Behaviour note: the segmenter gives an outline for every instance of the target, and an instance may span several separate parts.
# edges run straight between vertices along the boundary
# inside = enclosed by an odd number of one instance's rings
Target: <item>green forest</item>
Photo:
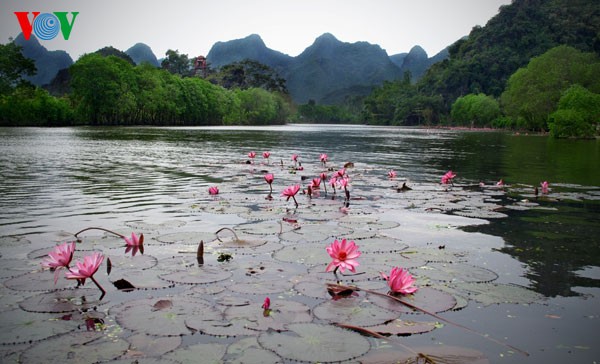
[[[49,88],[35,87],[22,78],[36,73],[35,64],[22,55],[20,47],[12,42],[0,45],[0,126],[139,125],[268,125],[292,122],[333,123],[363,123],[375,125],[440,126],[463,126],[475,128],[506,128],[549,133],[556,137],[594,138],[600,134],[600,3],[594,0],[517,0],[500,8],[500,12],[483,27],[474,27],[468,36],[449,47],[449,58],[431,66],[422,78],[415,82],[408,72],[399,80],[385,82],[366,96],[348,96],[345,103],[334,105],[320,105],[312,101],[296,106],[287,92],[285,82],[273,69],[250,59],[199,73],[194,71],[192,58],[172,50],[167,51],[160,68],[146,64],[136,65],[121,52],[110,47],[82,56],[69,68],[59,84]]]

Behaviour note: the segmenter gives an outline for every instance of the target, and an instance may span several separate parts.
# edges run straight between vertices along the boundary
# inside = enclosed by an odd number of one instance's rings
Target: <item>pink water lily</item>
[[[252,151],[248,153],[248,157],[252,159],[254,159],[256,157],[256,153],[253,151]]]
[[[282,193],[281,196],[287,197],[286,201],[289,201],[290,197],[294,200],[296,207],[298,207],[298,204],[295,198],[295,196],[298,192],[300,190],[300,186],[298,183],[297,185],[291,186],[286,187]]]
[[[54,283],[56,284],[58,279],[58,273],[60,268],[69,268],[69,264],[71,263],[76,246],[75,240],[72,242],[66,242],[62,244],[55,247],[42,262],[42,267],[47,268],[54,269],[55,271]]]
[[[92,278],[97,271],[104,259],[103,253],[96,252],[89,256],[85,256],[83,262],[76,261],[76,267],[70,268],[66,273],[66,279],[72,279],[83,280],[84,283],[86,278]]]
[[[546,181],[544,181],[540,183],[542,194],[548,194],[549,192],[549,183]]]
[[[397,174],[394,170],[390,170],[389,172],[388,170],[388,177],[391,179],[395,178],[397,175]]]
[[[310,186],[314,189],[316,189],[320,188],[321,180],[320,178],[313,178]]]
[[[269,184],[270,192],[269,191],[269,196],[271,196],[272,192],[272,184],[274,180],[274,175],[270,173],[266,174],[264,176],[265,181]]]
[[[442,176],[441,181],[442,184],[451,184],[456,176],[455,172],[454,174],[451,170]]]
[[[263,309],[265,310],[269,310],[270,308],[270,303],[271,305],[270,298],[268,297],[266,297],[262,306]]]
[[[268,151],[264,151],[262,154],[264,159],[268,160],[267,161],[267,165],[269,162],[270,152]]]
[[[106,292],[95,279],[93,276],[98,270],[104,259],[102,253],[96,252],[89,256],[85,256],[83,262],[76,262],[76,267],[70,268],[66,273],[66,279],[75,279],[84,284],[86,279],[91,279],[102,292],[102,298]]]
[[[334,174],[334,177],[339,178],[344,178],[346,176],[346,172],[345,168],[343,168],[339,170]]]
[[[217,186],[213,186],[209,187],[208,191],[210,195],[215,195],[219,194],[219,190]]]
[[[345,269],[348,269],[352,272],[356,272],[355,268],[359,265],[358,261],[356,260],[361,254],[358,247],[354,241],[350,241],[343,239],[340,241],[336,240],[325,248],[327,252],[333,260],[328,265],[326,268],[326,272],[334,271],[334,274],[339,268],[343,274]]]
[[[328,155],[326,153],[322,153],[321,155],[320,153],[320,160],[323,165],[325,165],[328,160]]]
[[[132,231],[131,238],[124,237],[124,239],[127,245],[130,246],[137,246],[142,245],[144,241],[144,237],[143,233],[139,233],[141,234],[138,236],[134,233]]]
[[[411,274],[408,271],[398,267],[394,267],[391,271],[389,277],[380,271],[380,274],[387,282],[393,294],[394,293],[407,294],[411,294],[417,291],[418,289],[415,285],[414,287],[415,280]]]

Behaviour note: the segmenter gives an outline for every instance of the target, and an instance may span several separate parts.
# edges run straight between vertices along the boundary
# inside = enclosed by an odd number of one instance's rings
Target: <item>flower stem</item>
[[[74,235],[79,241],[78,235],[86,231],[91,230],[100,230],[113,234],[122,238],[125,238],[125,236],[123,235],[107,229],[99,227],[88,227],[74,234]]]
[[[296,199],[295,200],[295,196],[292,196],[293,199],[295,203],[295,207],[298,208],[298,203]]]
[[[215,234],[220,242],[222,242],[218,235],[221,231],[226,230],[230,231],[234,236],[237,242],[240,242],[240,240],[239,238],[233,229],[226,227],[224,227],[215,232]]]
[[[101,285],[97,282],[93,276],[91,276],[90,279],[95,283],[97,287],[101,290],[102,294],[99,300],[103,300],[101,299],[105,296],[106,292]]]

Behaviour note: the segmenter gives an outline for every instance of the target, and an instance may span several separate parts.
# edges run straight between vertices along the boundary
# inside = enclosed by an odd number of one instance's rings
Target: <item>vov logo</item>
[[[49,13],[31,12],[33,14],[33,18],[30,22],[29,12],[14,12],[17,18],[24,36],[25,40],[29,40],[32,33],[36,34],[36,37],[42,40],[49,40],[53,39],[61,32],[65,40],[69,39],[75,20],[79,12],[71,12],[72,16],[72,20],[69,22],[67,18],[68,12],[57,12]]]

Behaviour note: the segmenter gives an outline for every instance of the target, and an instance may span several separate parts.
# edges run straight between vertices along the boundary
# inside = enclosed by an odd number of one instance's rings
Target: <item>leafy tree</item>
[[[500,107],[498,101],[493,98],[482,93],[478,94],[469,94],[457,99],[452,106],[451,113],[451,117],[453,121],[461,125],[468,125],[471,127],[480,127],[491,126],[493,121],[500,116]]]
[[[166,57],[161,63],[161,67],[169,72],[173,74],[177,74],[183,76],[189,76],[191,71],[192,63],[187,54],[179,54],[178,50],[169,49],[165,52]]]
[[[59,126],[70,125],[73,118],[73,113],[68,101],[63,98],[56,98],[52,96],[45,90],[33,86],[29,84],[23,84],[18,86],[8,95],[0,95],[0,126]]]
[[[24,57],[22,53],[22,48],[11,41],[6,44],[0,44],[0,95],[10,93],[12,89],[22,82],[22,76],[25,75],[32,76],[36,74],[36,68],[34,62],[30,59]]]
[[[551,135],[555,137],[568,137],[589,138],[594,137],[597,132],[600,121],[600,94],[593,93],[578,84],[572,86],[564,93],[559,102],[558,110],[549,115],[549,126]]]
[[[133,66],[123,59],[112,56],[104,57],[98,54],[89,54],[83,56],[71,66],[70,71],[72,75],[72,97],[76,104],[81,118],[89,120],[94,124],[117,124],[127,120],[131,120],[131,116],[135,110],[136,106],[135,96],[137,92]]]
[[[273,69],[261,63],[248,59],[221,67],[219,71],[209,78],[227,89],[242,88],[240,89],[261,88],[270,91],[284,94],[288,93],[285,79],[281,78]]]
[[[558,103],[562,93],[572,85],[579,84],[595,92],[600,92],[600,59],[595,53],[585,53],[568,46],[558,46],[538,57],[532,59],[526,67],[520,69],[509,78],[506,90],[501,96],[501,100],[505,113],[520,122],[523,127],[536,130],[545,130],[548,115],[557,109]]]

